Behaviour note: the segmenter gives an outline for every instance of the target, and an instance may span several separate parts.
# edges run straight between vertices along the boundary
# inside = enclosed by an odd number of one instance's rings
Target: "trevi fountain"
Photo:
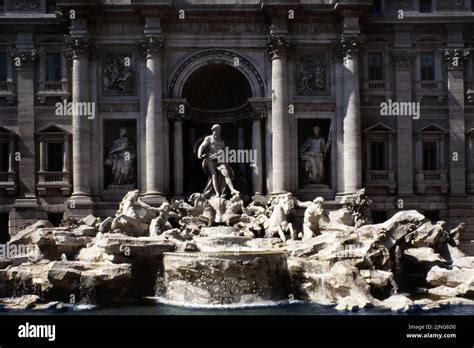
[[[11,238],[3,251],[7,252],[0,261],[0,306],[5,310],[56,310],[81,307],[111,308],[144,304],[207,308],[230,308],[280,306],[297,303],[310,306],[313,302],[338,311],[356,311],[371,308],[395,312],[427,311],[453,305],[473,306],[474,302],[474,257],[466,256],[458,247],[462,224],[451,230],[446,229],[444,221],[433,222],[415,210],[399,211],[383,223],[373,224],[371,216],[370,201],[364,189],[342,200],[339,209],[328,210],[323,197],[316,197],[311,201],[300,201],[289,192],[253,200],[244,197],[232,184],[233,174],[231,166],[218,160],[216,155],[224,148],[219,126],[215,125],[211,136],[204,138],[196,153],[208,175],[208,182],[202,193],[193,193],[186,199],[167,201],[155,208],[142,201],[139,190],[130,190],[123,198],[115,215],[102,219],[91,215],[81,219],[65,219],[58,228],[44,219],[26,226]],[[316,181],[324,174],[317,172],[318,163],[314,163],[312,175]],[[109,160],[114,167],[130,165]],[[297,218],[297,209],[304,212],[303,217]]]

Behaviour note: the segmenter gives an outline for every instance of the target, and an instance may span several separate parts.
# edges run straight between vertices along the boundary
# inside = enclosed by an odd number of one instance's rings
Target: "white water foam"
[[[253,303],[246,303],[224,304],[193,304],[188,302],[176,301],[169,300],[165,298],[161,297],[146,297],[158,303],[168,305],[187,308],[200,309],[232,309],[253,308],[270,307],[283,306],[289,304],[304,303],[304,301],[295,300],[269,301],[264,301]]]

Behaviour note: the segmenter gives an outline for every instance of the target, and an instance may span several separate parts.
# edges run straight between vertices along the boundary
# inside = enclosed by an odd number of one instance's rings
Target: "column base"
[[[350,198],[354,198],[356,196],[356,192],[338,192],[340,193],[336,193],[335,200],[337,203],[341,203],[344,199]]]
[[[23,198],[16,198],[14,204],[15,208],[26,208],[24,209],[33,208],[39,208],[39,204],[37,198],[35,197],[25,197]]]
[[[283,194],[289,193],[289,191],[283,191],[279,192],[272,192],[268,195],[272,196],[275,196]]]
[[[157,207],[161,205],[162,203],[167,201],[166,197],[161,193],[155,192],[151,193],[147,192],[148,193],[143,194],[141,198],[142,201],[149,205]]]
[[[91,196],[80,193],[74,193],[65,203],[66,208],[64,212],[64,218],[82,218],[94,214],[94,202]]]
[[[260,203],[262,203],[266,204],[267,200],[266,196],[261,193],[256,193],[251,197],[253,201]]]

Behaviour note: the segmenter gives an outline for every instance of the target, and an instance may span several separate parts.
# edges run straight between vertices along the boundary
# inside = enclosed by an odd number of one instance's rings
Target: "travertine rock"
[[[428,292],[429,294],[434,295],[441,298],[448,298],[455,297],[459,295],[459,290],[455,287],[448,287],[444,285],[429,289]]]
[[[101,219],[92,215],[89,215],[79,221],[81,223],[87,225],[87,226],[96,228],[100,225],[101,221]]]
[[[377,302],[377,306],[389,309],[394,312],[406,312],[412,310],[416,306],[412,300],[408,298],[405,294],[395,294],[397,295],[393,295],[386,299],[380,302]]]
[[[99,224],[98,228],[98,232],[104,233],[109,232],[110,232],[111,226],[113,219],[112,217],[107,217],[106,219]]]
[[[7,269],[1,278],[5,285],[5,291],[4,296],[22,296],[28,294],[37,294],[43,299],[70,302],[72,294],[75,299],[75,303],[92,303],[104,305],[129,303],[133,298],[130,294],[131,284],[131,272],[130,265],[123,264],[119,265],[108,263],[62,262],[54,261],[50,262],[42,261],[35,264],[28,263]]]
[[[18,310],[31,309],[35,307],[41,300],[40,296],[34,295],[25,295],[20,297],[0,298],[0,308],[4,309],[13,310]]]
[[[439,254],[435,253],[433,249],[429,247],[422,247],[418,248],[411,248],[407,249],[404,251],[404,255],[407,256],[414,258],[417,262],[432,263],[446,263],[446,259],[445,261]]]
[[[467,296],[472,296],[474,293],[474,269],[466,268],[461,268],[453,267],[453,269],[445,269],[438,266],[434,266],[428,273],[426,280],[430,285],[435,286],[439,286],[443,285],[449,287],[458,288],[460,294]]]

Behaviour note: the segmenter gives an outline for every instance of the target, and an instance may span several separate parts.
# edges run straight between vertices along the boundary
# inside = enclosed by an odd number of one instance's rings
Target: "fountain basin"
[[[193,241],[198,247],[200,251],[205,252],[209,252],[228,251],[233,252],[239,250],[245,250],[243,249],[251,250],[251,248],[246,244],[253,239],[252,237],[240,236],[212,236],[210,237],[195,237]]]
[[[281,252],[267,251],[221,251],[217,252],[187,252],[165,253],[163,261],[164,265],[164,275],[163,298],[170,303],[187,306],[212,305],[257,305],[263,303],[287,301],[290,291],[290,279],[285,254]]]

